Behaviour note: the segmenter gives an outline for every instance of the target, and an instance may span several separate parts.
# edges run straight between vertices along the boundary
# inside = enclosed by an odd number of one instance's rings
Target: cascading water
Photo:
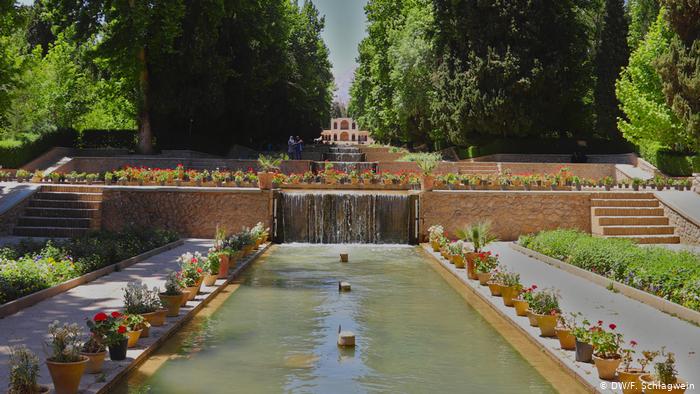
[[[281,242],[324,243],[363,243],[386,244],[405,244],[411,242],[411,197],[406,194],[385,194],[326,192],[284,192],[279,195],[278,201],[277,238]]]
[[[361,162],[365,161],[365,155],[356,147],[331,147],[328,153],[324,153],[324,160],[335,162]]]

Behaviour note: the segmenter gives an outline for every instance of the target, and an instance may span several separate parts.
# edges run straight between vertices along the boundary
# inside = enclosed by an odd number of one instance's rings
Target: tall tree
[[[627,5],[630,23],[629,27],[628,44],[631,49],[636,49],[645,37],[651,26],[656,21],[660,8],[659,0],[628,0]]]
[[[594,98],[596,118],[596,131],[599,137],[617,139],[621,137],[617,129],[617,118],[621,116],[615,92],[615,83],[623,67],[627,65],[629,54],[629,50],[627,42],[627,21],[625,15],[624,0],[605,0],[603,26],[595,63],[595,73],[596,81],[594,93]]]
[[[696,151],[700,150],[700,2],[696,0],[662,0],[667,22],[675,33],[668,50],[655,63],[657,70],[661,76],[663,89],[667,104],[682,122],[684,127],[684,134],[692,143],[688,148]]]
[[[115,76],[123,77],[132,83],[133,99],[138,109],[139,151],[150,154],[153,150],[153,132],[151,126],[151,96],[150,85],[151,69],[154,64],[163,64],[173,49],[173,42],[181,33],[181,21],[185,8],[184,0],[153,0],[147,1],[125,0],[46,0],[47,7],[51,12],[55,22],[64,27],[75,26],[75,39],[81,41],[99,38],[97,56],[107,63]]]
[[[0,0],[0,131],[6,123],[6,116],[5,109],[9,107],[11,99],[11,92],[17,86],[20,69],[18,55],[19,49],[15,37],[18,20],[17,11],[14,6],[15,0]]]

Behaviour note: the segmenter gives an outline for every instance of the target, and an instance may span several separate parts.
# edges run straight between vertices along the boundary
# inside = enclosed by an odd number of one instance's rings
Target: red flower
[[[95,322],[99,322],[107,320],[108,317],[106,313],[102,312],[100,312],[95,315],[93,319]]]
[[[198,267],[197,270],[198,273],[201,273],[202,272],[202,268]]]
[[[616,325],[614,324],[610,324],[609,327],[611,330],[615,330],[616,329]]]
[[[598,326],[602,326],[603,322],[604,321],[600,320],[597,322]]]
[[[631,340],[630,343],[631,346],[633,347],[637,345],[638,344],[635,340]]]
[[[125,326],[121,325],[118,328],[117,332],[120,334],[122,334],[126,333],[127,329]]]
[[[532,290],[536,290],[538,288],[537,285],[534,284],[531,286]]]
[[[115,311],[111,313],[111,316],[114,318],[121,318],[122,316],[121,312]]]

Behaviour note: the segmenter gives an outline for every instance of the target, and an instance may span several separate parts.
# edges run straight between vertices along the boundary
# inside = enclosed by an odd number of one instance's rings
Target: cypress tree
[[[617,139],[621,136],[616,127],[617,118],[621,116],[615,92],[615,83],[621,71],[627,64],[629,53],[627,38],[628,25],[625,17],[624,0],[605,0],[604,23],[601,34],[601,39],[596,58],[595,67],[596,83],[594,92],[596,119],[596,132],[599,137]]]

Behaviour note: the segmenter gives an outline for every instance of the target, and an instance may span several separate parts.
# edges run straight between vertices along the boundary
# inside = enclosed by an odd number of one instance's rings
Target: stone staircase
[[[594,194],[591,198],[591,204],[592,234],[599,236],[613,238],[624,238],[631,239],[641,244],[680,244],[680,237],[675,234],[675,227],[669,224],[669,218],[665,216],[664,210],[653,193],[637,192],[603,192]]]
[[[82,235],[93,229],[99,229],[101,224],[101,215],[102,189],[98,187],[45,185],[33,195],[13,231],[15,236],[42,237],[55,238],[74,237]]]

